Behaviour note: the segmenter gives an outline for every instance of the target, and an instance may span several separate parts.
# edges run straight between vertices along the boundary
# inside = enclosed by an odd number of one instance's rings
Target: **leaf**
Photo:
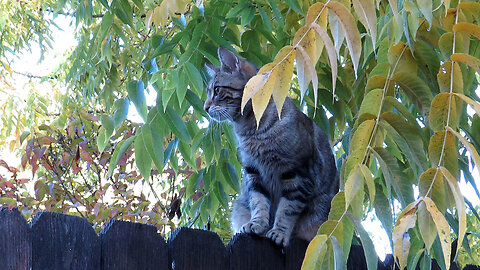
[[[452,134],[456,136],[467,150],[469,151],[474,162],[477,168],[480,168],[480,156],[476,150],[477,149],[462,136],[458,133],[449,127],[446,127],[447,130],[449,134]],[[453,171],[446,166],[445,167],[451,172]],[[450,149],[446,149],[446,151],[451,151]]]
[[[361,187],[363,187],[363,179],[361,175],[360,174],[360,169],[358,164],[350,173],[345,183],[344,192],[345,190],[345,199],[346,205],[345,203],[346,210],[347,210],[355,195],[359,192]]]
[[[388,52],[388,62],[394,73],[409,73],[411,77],[415,77],[417,74],[417,64],[415,59],[413,58],[410,47],[406,43],[400,42],[391,46]]]
[[[450,56],[451,61],[458,62],[460,62],[472,68],[478,73],[480,73],[480,60],[477,58],[468,54],[462,53],[455,53]]]
[[[414,228],[417,216],[414,212],[410,212],[399,218],[395,227],[394,228],[393,233],[394,257],[397,259],[400,266],[400,269],[404,269],[406,265],[409,251],[410,247],[410,237],[408,233],[408,229]]]
[[[452,94],[460,98],[468,104],[472,106],[475,110],[477,115],[480,116],[480,103],[479,103],[464,95],[459,93],[454,93]]]
[[[377,217],[381,222],[390,240],[392,240],[393,219],[393,215],[390,203],[387,197],[381,190],[377,189],[375,195],[375,199],[374,203],[375,209],[375,213]]]
[[[352,2],[356,13],[361,22],[369,32],[371,36],[374,50],[376,48],[377,32],[377,20],[375,8],[374,1],[366,0],[353,0]]]
[[[157,169],[160,174],[163,170],[164,164],[164,153],[163,138],[165,126],[164,120],[159,118],[162,117],[159,115],[158,108],[153,108],[149,114],[148,124],[145,125],[142,131],[142,135],[146,144],[147,150]]]
[[[378,257],[373,243],[368,234],[363,227],[360,221],[351,214],[352,213],[346,212],[347,216],[352,220],[356,230],[357,231],[361,241],[365,256],[367,264],[367,268],[370,270],[376,270],[378,265]]]
[[[410,100],[419,110],[425,114],[427,114],[431,104],[432,96],[431,92],[427,85],[419,78],[414,74],[403,72],[399,72],[392,75],[392,80],[403,90]]]
[[[432,101],[431,108],[429,115],[429,122],[431,129],[435,132],[440,131],[445,129],[445,126],[449,126],[456,130],[458,124],[456,120],[457,120],[456,105],[453,101],[453,96],[448,93],[440,93],[436,95]]]
[[[296,56],[297,66],[297,75],[299,78],[299,85],[303,85],[300,89],[301,96],[301,100],[303,100],[307,87],[305,79],[300,84],[300,77],[305,78],[303,77],[309,78],[306,80],[311,80],[313,88],[314,96],[315,108],[317,108],[318,81],[318,77],[313,63],[306,51],[302,46],[295,46],[295,48],[301,53]],[[304,67],[302,66],[306,66],[309,74],[307,77],[303,74],[299,75],[298,73],[301,69],[304,73]],[[300,61],[298,56],[301,56],[302,59]]]
[[[113,116],[113,120],[115,128],[117,127],[127,118],[128,114],[129,104],[129,100],[126,98],[121,98],[123,99],[119,99],[114,102],[114,106],[116,109]]]
[[[431,249],[432,245],[435,240],[437,236],[437,232],[434,221],[428,211],[424,202],[421,202],[418,207],[418,225],[420,233],[425,244],[425,246],[428,251]]]
[[[374,180],[372,176],[370,171],[366,165],[362,164],[359,165],[361,175],[362,175],[367,185],[370,200],[371,204],[373,204],[375,199],[375,193],[376,193]]]
[[[335,1],[330,1],[325,4],[328,8],[334,12],[342,26],[346,36],[347,45],[351,56],[354,69],[355,73],[355,77],[357,77],[357,71],[361,54],[361,44],[360,34],[356,26],[355,20],[350,12],[346,7],[339,3]]]
[[[454,173],[457,177],[459,172],[458,167],[458,158],[457,145],[451,132],[440,131],[435,133],[430,139],[428,150],[429,156],[432,163],[434,167],[441,166],[446,167],[449,171]]]
[[[292,77],[293,73],[293,64],[295,57],[294,48],[291,46],[285,46],[278,52],[274,60],[275,63],[278,63],[278,66],[274,69],[278,69],[278,78],[270,77],[269,80],[275,80],[275,86],[273,89],[272,96],[276,106],[278,114],[280,118],[283,105],[284,101],[287,95],[290,88],[290,81]],[[256,94],[252,100],[252,105],[256,99]],[[258,117],[257,120],[257,126],[259,121],[260,117]],[[260,115],[261,116],[263,114],[263,110]]]
[[[184,121],[180,117],[175,110],[174,110],[169,106],[167,106],[165,110],[166,113],[168,117],[164,118],[168,125],[172,131],[179,139],[184,141],[187,143],[191,143],[191,138]]]
[[[331,243],[332,243],[334,254],[335,270],[346,270],[346,259],[343,251],[338,240],[332,235],[330,238]]]
[[[462,53],[466,52],[465,50],[465,46],[462,35],[455,35],[451,32],[447,32],[442,35],[438,41],[438,46],[444,57],[444,59],[448,59],[454,53]],[[455,42],[452,41],[455,36]],[[455,44],[455,48],[453,48],[454,43]]]
[[[437,80],[440,88],[440,92],[451,93],[451,92],[456,93],[463,93],[464,91],[463,79],[461,69],[458,63],[454,62],[453,67],[453,83],[451,83],[452,73],[451,75],[452,66],[452,62],[447,62],[443,63],[437,75]]]
[[[418,185],[420,194],[421,197],[429,196],[436,204],[440,209],[443,214],[447,207],[446,202],[446,198],[447,194],[446,193],[444,181],[436,168],[430,168],[421,175],[419,181]]]
[[[380,112],[383,101],[383,89],[376,89],[368,92],[365,96],[360,107],[359,114],[358,112],[359,118],[362,118],[362,115],[367,115],[370,117],[377,118]]]
[[[134,143],[135,153],[135,162],[137,167],[142,175],[146,181],[149,181],[152,165],[152,159],[147,149],[153,143],[150,141],[147,142],[145,139],[151,139],[147,136],[142,135],[145,125],[138,130],[136,134]]]
[[[309,244],[307,248],[304,260],[302,264],[302,269],[307,270],[311,270],[318,269],[318,264],[322,262],[325,255],[326,249],[327,251],[327,247],[326,243],[328,238],[327,235],[323,234],[321,235],[316,235],[313,239]]]
[[[296,12],[303,16],[305,15],[300,6],[300,5],[297,0],[286,0],[285,3]]]
[[[401,23],[401,20],[398,12],[398,8],[397,1],[395,0],[388,0],[389,4],[390,4],[390,8],[391,8],[395,19],[398,25],[402,24]]]
[[[337,76],[337,60],[334,46],[328,34],[324,28],[315,23],[312,23],[312,29],[319,35],[323,42],[328,56],[332,74],[332,94],[335,95],[336,84]]]
[[[383,148],[378,147],[371,150],[375,156],[385,177],[386,185],[393,187],[398,199],[403,207],[405,205],[409,202],[413,200],[413,193],[410,182],[405,180],[407,180],[404,173],[400,168],[398,164],[396,159],[388,151]]]
[[[450,229],[447,221],[443,215],[438,209],[433,201],[428,197],[426,197],[422,200],[426,203],[427,209],[434,221],[439,237],[442,248],[443,253],[446,266],[446,269],[450,269],[451,242],[450,233]]]
[[[128,149],[135,138],[135,136],[132,136],[127,139],[122,141],[118,143],[112,155],[107,174],[107,178],[111,177],[116,166],[127,150]]]
[[[127,88],[128,95],[130,99],[134,104],[137,110],[137,111],[144,121],[148,120],[147,119],[147,113],[148,115],[147,109],[146,100],[144,92],[144,85],[143,81],[140,80],[136,81],[133,80],[129,82],[128,81]]]
[[[237,172],[233,165],[228,161],[227,161],[225,162],[224,162],[221,168],[221,170],[224,176],[227,183],[233,188],[235,192],[239,192],[240,190],[240,182],[238,177]]]
[[[356,130],[352,137],[350,151],[351,152],[355,149],[366,149],[367,147],[375,125],[375,120],[367,120],[363,122],[362,122]]]
[[[471,23],[463,22],[458,22],[460,23],[456,23],[453,27],[453,31],[456,32],[464,32],[469,34],[473,36],[478,39],[480,39],[480,26]]]
[[[241,109],[242,113],[248,101],[258,92],[264,87],[272,71],[272,70],[267,71],[269,72],[259,73],[251,78],[249,80],[245,86],[243,96],[242,95]]]
[[[460,249],[462,245],[462,242],[465,236],[467,220],[466,222],[466,215],[465,202],[459,186],[457,181],[451,173],[444,167],[438,167],[447,181],[454,197],[458,217],[459,221],[459,227],[457,241],[457,249],[455,254],[458,256]]]
[[[433,24],[432,3],[432,1],[430,0],[416,0],[418,7],[422,13],[429,24],[431,27]]]
[[[203,91],[203,80],[200,73],[196,67],[191,63],[187,62],[184,64],[187,75],[189,79],[190,83],[189,83],[193,90],[199,95],[201,95]]]

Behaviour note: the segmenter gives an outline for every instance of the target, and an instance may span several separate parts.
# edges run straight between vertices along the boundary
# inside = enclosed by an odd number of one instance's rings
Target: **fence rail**
[[[84,219],[79,217],[48,212],[40,212],[28,225],[17,209],[0,208],[0,270],[59,270],[68,269],[105,270],[109,269],[122,270],[174,270],[248,270],[263,269],[281,270],[300,269],[308,242],[294,238],[284,252],[267,239],[244,234],[237,234],[226,247],[215,232],[185,228],[177,229],[167,241],[157,233],[155,226],[115,220],[111,221],[98,236],[89,223]],[[348,262],[348,269],[366,269],[366,264],[361,247],[353,245]],[[379,261],[379,269],[392,269],[393,262],[387,260],[386,264]]]

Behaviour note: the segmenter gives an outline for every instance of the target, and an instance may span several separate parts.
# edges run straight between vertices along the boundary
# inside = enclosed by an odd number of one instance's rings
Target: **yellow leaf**
[[[353,150],[360,149],[366,149],[367,147],[375,125],[375,120],[367,120],[363,122],[362,122],[357,129],[356,129],[351,141],[350,154]]]
[[[451,71],[452,69],[452,62],[449,61],[442,64],[439,71],[437,75],[437,79],[439,86],[440,92],[451,93],[449,92],[458,93],[463,93],[463,87],[464,89],[463,80],[461,69],[458,63],[454,62],[453,75],[453,84],[451,79],[452,77]]]
[[[480,116],[480,103],[477,102],[462,94],[458,93],[452,93],[456,96],[460,98],[467,103],[472,106],[475,110],[477,115]]]
[[[327,27],[327,11],[323,3],[319,2],[317,2],[310,7],[307,13],[305,25],[309,25],[312,23],[316,23],[325,28]]]
[[[360,171],[359,164],[357,164],[357,165],[350,173],[345,184],[344,190],[345,194],[345,207],[347,210],[354,197],[359,191],[360,189],[363,185],[363,180],[361,174],[360,176]]]
[[[161,26],[159,25],[165,24],[167,23],[168,15],[168,5],[167,7],[168,1],[163,1],[160,5],[155,8],[153,14],[153,21],[156,27]]]
[[[345,6],[335,1],[329,1],[326,5],[330,10],[334,12],[338,19],[344,30],[348,48],[352,59],[353,67],[354,65],[355,76],[357,76],[357,71],[361,54],[362,45],[359,32],[352,14],[350,12]]]
[[[435,132],[434,134],[430,139],[428,150],[429,157],[434,167],[439,166],[444,166],[447,168],[457,176],[458,176],[459,172],[458,167],[458,156],[457,145],[451,132],[439,131],[441,132]]]
[[[421,198],[428,196],[433,199],[442,212],[446,212],[446,194],[444,180],[438,172],[436,168],[430,168],[421,175],[418,184]]]
[[[408,233],[409,228],[414,228],[417,216],[414,212],[410,212],[399,218],[394,228],[392,238],[393,243],[394,247],[394,257],[398,259],[398,262],[400,266],[400,269],[404,269],[406,265],[409,251],[410,247],[410,237]]]
[[[480,168],[480,156],[473,145],[470,143],[462,136],[460,134],[449,127],[446,127],[449,133],[453,134],[461,141],[464,146],[470,153],[473,160],[477,167],[478,168]],[[449,170],[450,172],[452,171],[450,170]]]
[[[458,257],[460,248],[462,247],[462,242],[465,235],[466,229],[466,217],[465,202],[459,186],[457,181],[451,173],[444,167],[440,167],[440,170],[447,181],[452,192],[454,197],[455,203],[457,208],[457,212],[459,221],[459,229],[458,236],[457,249],[456,253]]]
[[[275,88],[273,88],[273,99],[275,103],[279,117],[281,116],[281,111],[283,107],[283,104],[290,88],[290,82],[293,75],[293,64],[295,57],[295,49],[291,46],[285,46],[278,52],[273,62],[277,62],[279,64],[274,68],[278,70],[278,75],[269,77],[269,80],[275,80]]]
[[[371,36],[374,50],[376,48],[377,30],[377,20],[374,2],[370,0],[352,0],[353,6],[360,20],[365,27],[369,32]]]
[[[464,32],[469,34],[477,38],[478,39],[480,39],[480,26],[470,23],[463,22],[459,22],[453,26],[453,31],[456,32]]]
[[[333,43],[330,38],[326,30],[319,25],[315,23],[312,23],[312,28],[320,37],[326,49],[330,64],[332,75],[332,94],[335,95],[336,82],[337,76],[337,60]]]
[[[296,56],[297,62],[297,75],[299,78],[299,84],[300,82],[300,74],[299,76],[300,68],[298,68],[302,65],[306,66],[309,74],[309,78],[311,78],[313,89],[314,95],[315,109],[317,106],[317,102],[318,82],[318,78],[315,69],[314,64],[307,53],[305,49],[301,46],[296,45],[295,48],[296,49],[301,53]],[[306,86],[304,86],[303,89],[300,87],[301,97],[302,101],[306,90]],[[299,56],[301,56],[303,60],[304,61],[298,61]],[[303,71],[304,73],[304,68]]]
[[[476,17],[478,22],[480,11],[480,3],[476,2],[462,2],[458,4],[458,8],[462,9],[465,13],[465,11],[470,13]]]
[[[454,101],[453,96],[448,93],[440,93],[436,95],[432,101],[430,110],[429,115],[429,122],[430,126],[434,132],[444,130],[445,126],[449,126],[456,129],[457,125],[457,121],[456,105]]]
[[[417,64],[411,53],[409,46],[402,42],[400,42],[395,45],[391,46],[388,53],[388,61],[391,68],[394,69],[394,73],[404,72],[409,73],[416,75],[417,73]]]
[[[323,258],[325,254],[327,245],[326,244],[328,238],[327,235],[322,234],[324,235],[317,235],[310,243],[307,248],[304,260],[302,264],[302,269],[305,270],[310,270],[317,269],[317,263],[320,264],[323,260]]]
[[[480,60],[477,58],[468,54],[462,53],[455,53],[450,56],[450,59],[455,62],[460,62],[465,64],[474,69],[478,73],[480,73]]]
[[[428,197],[426,197],[422,200],[426,203],[427,209],[434,221],[440,240],[444,257],[445,265],[446,263],[446,269],[450,269],[451,242],[450,235],[450,229],[447,221],[443,215],[438,209],[433,201]]]
[[[365,114],[371,115],[375,118],[378,116],[381,109],[382,104],[383,90],[381,89],[376,89],[368,92],[364,98],[361,104],[359,112],[359,118],[360,118]]]
[[[154,13],[153,10],[149,10],[146,15],[145,22],[145,24],[147,28],[147,31],[150,27],[152,22],[153,14]]]
[[[242,114],[244,109],[244,108],[247,103],[259,90],[263,88],[267,81],[272,71],[270,70],[271,71],[259,73],[250,79],[245,86],[244,91],[242,98],[241,106]]]
[[[374,180],[371,173],[369,169],[366,165],[362,164],[359,165],[360,171],[360,172],[365,180],[365,182],[366,182],[369,194],[370,202],[373,206],[374,201],[376,189],[375,191],[375,185]]]

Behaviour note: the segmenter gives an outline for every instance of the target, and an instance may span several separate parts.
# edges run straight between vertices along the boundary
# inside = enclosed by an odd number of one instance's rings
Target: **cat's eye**
[[[219,94],[220,88],[219,86],[215,86],[214,89],[214,94],[215,96]]]

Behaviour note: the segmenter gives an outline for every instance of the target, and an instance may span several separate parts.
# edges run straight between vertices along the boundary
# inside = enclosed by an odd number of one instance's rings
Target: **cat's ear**
[[[218,52],[218,56],[220,60],[221,64],[221,69],[225,71],[230,72],[237,71],[240,67],[240,60],[241,60],[237,55],[222,47],[219,47]]]
[[[209,63],[205,63],[205,66],[208,73],[210,77],[214,77],[216,73],[220,71],[220,67],[213,65]]]
[[[254,64],[242,59],[241,64],[241,71],[246,77],[250,78],[256,75],[258,71],[258,67]]]

